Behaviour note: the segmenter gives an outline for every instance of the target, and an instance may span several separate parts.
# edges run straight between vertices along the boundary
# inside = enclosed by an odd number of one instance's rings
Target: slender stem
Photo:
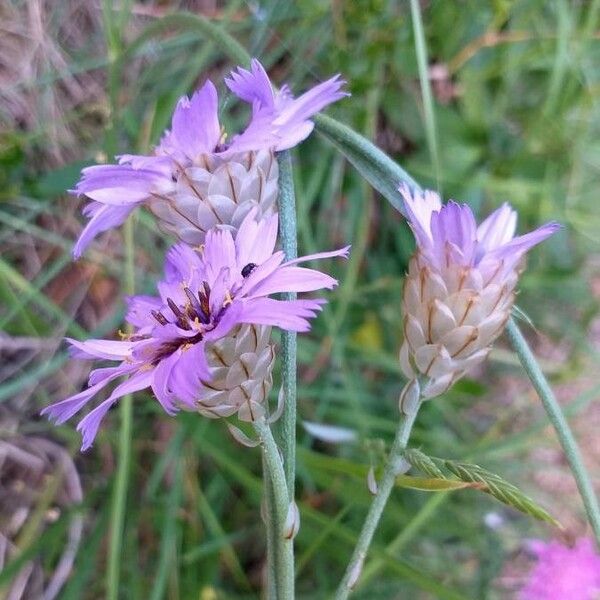
[[[418,0],[411,0],[411,11],[416,55],[423,103],[426,134],[428,148],[430,153],[435,173],[438,190],[441,196],[440,183],[440,165],[432,93],[429,74],[427,51],[420,5]]]
[[[286,483],[285,474],[278,447],[273,437],[270,427],[264,419],[260,419],[254,422],[254,427],[260,439],[263,452],[264,464],[270,478],[273,494],[272,513],[267,515],[267,519],[273,519],[275,523],[273,541],[276,572],[276,580],[275,587],[277,600],[294,600],[294,577],[293,542],[292,536],[286,531],[286,521],[290,504]]]
[[[600,507],[588,473],[583,463],[582,457],[576,441],[563,412],[550,386],[518,326],[512,318],[508,320],[507,333],[513,347],[524,369],[537,393],[554,428],[567,459],[576,482],[598,545],[600,548]]]
[[[419,409],[418,405],[411,414],[405,415],[400,419],[394,440],[387,461],[382,478],[378,483],[378,490],[370,507],[346,571],[335,595],[336,600],[344,600],[348,597],[358,580],[360,576],[365,558],[384,509],[395,483],[396,478],[402,464],[402,453],[406,446]]]
[[[133,413],[132,398],[129,394],[120,400],[120,427],[118,445],[118,463],[112,499],[110,531],[106,578],[106,600],[117,600],[119,596],[120,578],[120,570],[122,559],[122,547],[131,458],[132,417]],[[112,0],[104,0],[103,8],[104,31],[109,59],[108,78],[108,90],[110,109],[110,123],[107,131],[104,145],[107,156],[111,157],[115,154],[117,147],[118,93],[117,62],[122,53],[122,31],[128,11],[129,2],[122,3],[122,13],[116,14]],[[135,279],[133,222],[131,216],[124,225],[125,265],[123,276],[123,288],[126,294],[134,294]]]
[[[297,360],[296,356],[297,348],[297,336],[295,332],[282,331],[281,338],[282,372],[285,401],[281,422],[281,439],[283,459],[289,497],[294,499],[295,471],[296,430]],[[290,260],[297,257],[297,232],[295,198],[291,158],[290,151],[284,151],[277,154],[279,169],[279,194],[278,198],[279,210],[280,234],[282,246],[286,259]],[[295,300],[296,293],[284,293],[281,297],[285,300]]]
[[[133,413],[132,396],[128,395],[121,399],[119,408],[121,421],[119,434],[118,453],[119,458],[115,483],[112,500],[112,508],[107,573],[107,600],[117,600],[119,595],[120,573],[122,554],[122,545],[131,458],[132,430],[132,417]],[[132,216],[125,223],[124,230],[126,259],[124,277],[124,288],[127,294],[134,294],[135,284],[133,225]]]
[[[275,501],[272,483],[264,456],[263,457],[263,478],[264,510],[264,519],[266,531],[267,549],[267,596],[268,600],[276,600],[277,596],[277,591],[275,586],[277,569],[276,565],[275,544],[275,534],[274,503]]]

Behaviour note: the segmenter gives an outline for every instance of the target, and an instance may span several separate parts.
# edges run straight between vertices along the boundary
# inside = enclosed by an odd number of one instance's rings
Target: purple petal
[[[163,303],[159,298],[145,295],[138,295],[134,296],[129,296],[125,298],[127,305],[126,321],[137,328],[144,328],[156,325],[156,321],[152,315],[153,310],[158,311],[162,308]]]
[[[97,202],[91,202],[86,208],[88,213],[93,215],[80,235],[73,249],[73,257],[76,259],[80,258],[85,249],[98,234],[121,225],[136,206],[135,204],[131,205],[117,206],[104,205]]]
[[[57,425],[62,424],[83,408],[88,401],[100,391],[110,382],[119,377],[128,374],[137,367],[130,365],[123,364],[116,367],[105,368],[92,371],[89,382],[90,387],[66,399],[44,408],[40,414],[46,416]]]
[[[478,245],[483,254],[507,243],[514,237],[517,221],[517,214],[508,203],[505,203],[489,215],[477,228],[477,235]]]
[[[252,290],[261,282],[265,281],[275,273],[281,266],[284,256],[283,252],[277,251],[264,262],[256,267],[249,276],[245,278],[242,285],[241,292],[244,295]]]
[[[243,302],[243,311],[239,318],[239,322],[276,326],[289,331],[304,332],[310,330],[309,318],[314,318],[325,302],[323,299],[283,301],[268,298],[259,298]]]
[[[251,69],[249,70],[239,67],[235,70],[231,72],[230,77],[225,79],[225,83],[230,90],[239,98],[244,101],[251,104],[257,103],[259,108],[265,107],[274,108],[274,95],[272,86],[268,76],[263,66],[255,57],[251,62]]]
[[[521,258],[526,252],[561,229],[561,225],[555,222],[551,222],[546,224],[531,232],[517,237],[488,253],[485,258],[489,258],[495,260],[504,260],[506,269],[512,268]]]
[[[76,186],[74,192],[78,194],[82,194],[94,200],[107,204],[122,205],[140,202],[146,199],[154,187],[168,183],[167,176],[162,172],[149,169],[135,169],[130,165],[96,165],[82,169],[82,178]]]
[[[348,258],[351,247],[352,246],[348,245],[340,249],[332,251],[318,253],[307,255],[285,262],[282,266],[285,267],[309,261],[322,259],[336,257]]]
[[[180,151],[193,160],[203,153],[212,153],[219,142],[221,134],[218,118],[218,101],[216,87],[208,80],[201,89],[195,92],[190,101],[186,95],[180,99],[175,110],[172,122],[171,141],[177,146]]]
[[[431,234],[431,217],[434,212],[439,212],[443,206],[439,195],[431,191],[426,191],[422,194],[418,192],[412,192],[405,183],[398,188],[403,198],[406,215],[420,247],[427,247],[432,243]]]
[[[195,402],[199,397],[199,393],[202,379],[209,379],[210,375],[208,364],[205,355],[204,346],[204,342],[200,342],[185,350],[181,350],[177,352],[178,358],[174,361],[170,371],[170,375],[165,384],[172,392],[175,397],[190,408],[195,408]]]
[[[180,353],[179,351],[172,354],[168,357],[160,361],[154,370],[154,374],[151,386],[156,397],[167,414],[174,415],[178,409],[175,403],[175,395],[168,386],[169,379],[173,368],[179,359]]]
[[[204,336],[204,341],[212,341],[220,339],[224,337],[237,325],[244,322],[240,320],[242,314],[244,309],[244,301],[234,300],[223,313],[214,329],[206,332]]]
[[[265,296],[275,293],[284,292],[307,292],[322,289],[332,289],[337,285],[338,281],[328,275],[316,270],[301,267],[289,266],[283,266],[262,281],[252,289],[247,292],[247,298],[250,299],[254,297]]]
[[[189,279],[192,272],[200,268],[200,259],[198,255],[189,245],[182,243],[177,243],[169,249],[166,256],[165,265],[165,278],[168,283],[173,283],[178,284]]]
[[[345,83],[336,76],[316,86],[294,100],[286,85],[275,96],[267,74],[257,60],[252,62],[251,72],[241,68],[231,74],[231,78],[226,81],[231,90],[243,100],[252,104],[252,119],[246,130],[232,140],[227,152],[238,152],[261,148],[274,149],[279,151],[291,148],[307,137],[315,126],[309,119],[326,106],[348,95],[340,90]]]
[[[256,209],[252,209],[244,219],[237,232],[235,242],[237,264],[243,266],[249,263],[261,264],[267,260],[272,254],[276,244],[278,229],[278,216],[275,212],[275,214],[258,219],[256,215]]]
[[[473,263],[476,240],[476,223],[471,208],[464,204],[460,205],[454,201],[450,201],[438,212],[433,212],[431,216],[431,234],[434,244],[438,261],[443,262],[448,243],[459,249],[462,254],[464,263],[469,265]]]
[[[82,442],[81,451],[87,450],[92,444],[97,434],[98,429],[102,420],[108,411],[115,403],[119,399],[125,395],[147,388],[151,383],[153,375],[153,370],[148,370],[137,373],[116,387],[108,399],[103,402],[79,422],[77,428],[82,434]]]
[[[201,262],[207,280],[212,283],[223,270],[236,266],[236,253],[235,244],[231,232],[226,230],[211,229],[207,232],[205,240],[204,248],[201,255]]]
[[[131,352],[138,342],[96,339],[92,339],[84,341],[75,340],[71,338],[66,338],[66,341],[71,345],[70,352],[73,357],[84,359],[93,359],[98,358],[112,360],[122,360],[131,355]]]
[[[349,96],[347,92],[340,91],[346,82],[337,75],[314,87],[297,98],[293,100],[289,100],[284,103],[284,109],[280,113],[274,123],[278,126],[286,127],[300,124],[304,121],[317,113],[330,104],[344,97]]]

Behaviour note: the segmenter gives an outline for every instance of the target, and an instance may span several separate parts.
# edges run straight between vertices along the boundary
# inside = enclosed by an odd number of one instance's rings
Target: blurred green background
[[[409,2],[377,0],[230,1],[81,2],[77,0],[9,0],[0,5],[0,556],[0,597],[23,576],[23,565],[47,581],[56,572],[68,535],[83,518],[83,539],[60,599],[104,599],[111,498],[118,458],[119,412],[111,413],[92,450],[81,456],[74,423],[56,429],[38,416],[39,409],[82,388],[90,365],[68,359],[62,337],[115,336],[123,318],[124,245],[119,231],[102,236],[80,262],[72,264],[70,250],[82,226],[78,201],[67,194],[82,167],[123,152],[147,152],[168,125],[175,101],[210,77],[216,84],[234,65],[218,47],[190,28],[156,26],[165,16],[190,10],[218,23],[266,66],[275,84],[289,83],[297,93],[339,71],[353,94],[328,112],[374,141],[424,185],[470,204],[482,216],[507,200],[519,210],[521,233],[551,218],[565,223],[565,230],[531,253],[516,302],[533,324],[524,327],[574,425],[596,484],[600,486],[598,351],[600,347],[600,209],[595,197],[600,175],[600,2],[437,0],[420,2],[428,54],[433,110],[424,109]],[[357,434],[354,442],[332,444],[299,427],[298,495],[302,524],[297,540],[298,598],[328,598],[339,581],[370,500],[365,474],[370,465],[380,465],[398,419],[397,398],[403,382],[396,356],[401,342],[400,296],[403,274],[414,245],[403,218],[317,133],[294,151],[300,249],[303,253],[354,244],[350,262],[330,266],[341,283],[310,333],[300,338],[299,420],[346,427]],[[236,444],[222,423],[186,413],[170,419],[151,398],[138,393],[134,401],[134,432],[120,569],[122,599],[259,598],[263,584],[265,552],[260,514],[260,452]],[[429,493],[398,489],[390,500],[355,598],[513,599],[529,561],[522,542],[559,533],[474,492]],[[585,533],[583,513],[574,485],[540,405],[503,339],[484,368],[462,381],[446,396],[423,407],[412,442],[430,455],[475,461],[513,481],[561,520],[569,537]],[[134,232],[136,291],[150,293],[160,271],[167,242],[149,215],[137,213]],[[236,130],[247,116],[220,87],[227,130]],[[84,501],[78,508],[75,482],[81,480]],[[53,440],[51,453],[40,440]]]

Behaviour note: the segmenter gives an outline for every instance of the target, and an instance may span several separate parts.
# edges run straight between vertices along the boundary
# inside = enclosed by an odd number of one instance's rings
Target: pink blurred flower
[[[530,547],[537,556],[537,563],[529,575],[529,579],[518,596],[519,600],[597,600],[600,596],[600,556],[596,550],[593,541],[588,538],[581,538],[572,548],[555,541],[547,543],[537,540],[531,543]]]

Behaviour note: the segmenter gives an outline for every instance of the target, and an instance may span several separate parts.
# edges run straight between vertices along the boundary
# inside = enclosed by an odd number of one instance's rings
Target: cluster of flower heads
[[[157,284],[158,296],[130,296],[126,320],[134,331],[120,340],[68,340],[74,357],[85,359],[113,361],[113,365],[93,369],[86,390],[44,409],[43,414],[61,424],[84,408],[93,397],[119,378],[124,378],[105,399],[81,420],[78,427],[83,439],[82,450],[91,447],[105,413],[124,395],[149,388],[169,415],[183,408],[214,418],[235,415],[250,422],[264,415],[266,398],[271,387],[274,350],[269,340],[271,327],[300,332],[309,330],[309,319],[315,316],[325,301],[321,299],[278,300],[269,296],[284,292],[306,292],[332,288],[338,283],[330,275],[297,265],[309,260],[348,255],[349,247],[285,261],[283,252],[276,250],[278,227],[277,200],[277,164],[273,152],[290,148],[308,136],[314,125],[309,118],[326,106],[348,94],[340,90],[344,82],[336,76],[295,99],[286,86],[275,92],[261,64],[253,59],[250,70],[238,68],[225,83],[233,93],[253,107],[248,128],[227,144],[217,117],[218,101],[215,86],[209,81],[191,97],[179,100],[172,119],[172,124],[151,156],[121,155],[118,165],[99,165],[85,168],[74,192],[91,200],[83,210],[90,219],[73,250],[78,258],[96,235],[122,223],[134,208],[142,204],[154,213],[160,226],[182,240],[167,252],[164,279]]]
[[[261,64],[253,59],[250,70],[239,68],[224,82],[239,99],[251,105],[251,120],[245,131],[227,140],[218,119],[218,97],[210,80],[190,98],[183,97],[176,106],[171,125],[152,155],[122,155],[117,165],[98,165],[85,168],[74,192],[91,200],[83,210],[89,221],[73,249],[78,258],[96,235],[121,224],[135,207],[143,205],[154,214],[160,227],[181,240],[167,254],[164,279],[158,284],[159,295],[129,297],[127,320],[134,332],[122,340],[69,341],[75,357],[116,361],[118,365],[92,370],[87,389],[43,411],[60,424],[81,410],[90,399],[119,377],[126,378],[79,423],[84,449],[90,446],[107,411],[123,395],[150,387],[165,411],[171,414],[180,409],[195,410],[211,418],[237,414],[241,420],[254,420],[264,414],[275,353],[269,341],[271,327],[304,332],[325,301],[317,299],[279,301],[269,296],[282,292],[307,292],[335,287],[336,280],[318,271],[297,266],[301,261],[348,255],[348,247],[285,262],[283,252],[276,251],[278,174],[275,152],[290,148],[307,137],[315,126],[310,117],[344,96],[343,81],[335,76],[295,99],[286,86],[276,92]],[[512,309],[521,261],[527,251],[560,228],[553,222],[525,235],[515,237],[517,213],[505,203],[478,226],[469,206],[451,201],[444,206],[435,192],[417,193],[401,186],[406,214],[418,246],[411,260],[403,293],[404,337],[399,364],[408,380],[399,400],[406,412],[416,399],[440,396],[472,367],[482,362],[502,331]]]
[[[443,393],[470,369],[486,358],[494,341],[503,330],[513,305],[521,262],[527,251],[560,229],[558,223],[549,223],[527,234],[515,237],[517,214],[506,202],[477,226],[474,215],[469,206],[451,201],[444,205],[435,192],[413,193],[403,186],[401,191],[408,220],[416,239],[417,249],[410,262],[403,293],[403,312],[404,340],[400,353],[401,368],[408,380],[400,401],[416,396],[432,398]]]

